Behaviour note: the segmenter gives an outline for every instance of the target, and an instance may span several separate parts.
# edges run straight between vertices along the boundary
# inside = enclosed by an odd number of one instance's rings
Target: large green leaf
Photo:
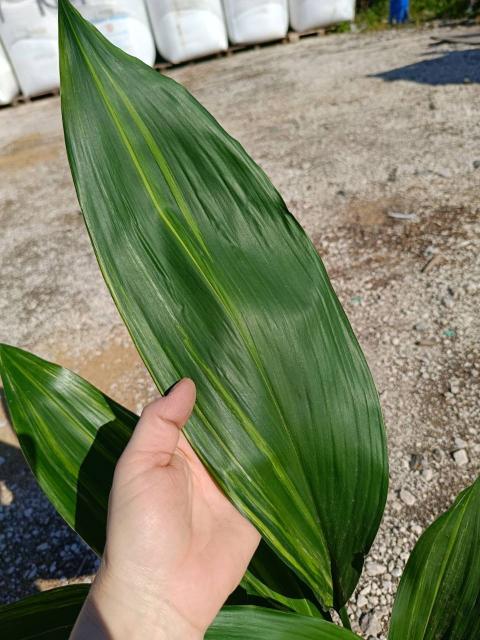
[[[186,435],[234,504],[256,525],[272,549],[305,581],[325,606],[341,606],[353,589],[383,512],[388,478],[385,439],[377,394],[368,367],[316,251],[263,172],[185,89],[112,46],[66,0],[60,1],[61,96],[66,145],[78,197],[105,280],[141,355],[161,392],[182,376],[191,376],[198,386],[198,403]]]
[[[408,561],[396,595],[389,636],[389,640],[472,640],[480,638],[480,477],[473,485],[459,495],[453,506],[430,526],[419,539]]]
[[[108,501],[115,465],[129,439],[138,417],[116,403],[82,378],[70,371],[17,348],[0,344],[0,372],[13,425],[25,456],[40,485],[59,513],[98,554],[102,553],[105,541]],[[322,612],[309,601],[315,601],[313,595],[285,565],[278,562],[271,567],[271,557],[262,541],[245,579],[248,595],[239,588],[232,596],[235,603],[246,604],[252,595],[271,600],[304,614],[322,616]]]
[[[0,636],[5,640],[67,640],[78,616],[91,585],[82,584],[57,588],[34,595],[9,605],[0,606]]]
[[[359,636],[322,620],[250,606],[244,607],[235,606],[223,608],[206,635],[206,640],[246,640],[254,637],[258,640],[353,640]],[[7,606],[0,607],[0,630],[5,640],[67,640],[89,590],[89,585],[73,585],[41,593]]]

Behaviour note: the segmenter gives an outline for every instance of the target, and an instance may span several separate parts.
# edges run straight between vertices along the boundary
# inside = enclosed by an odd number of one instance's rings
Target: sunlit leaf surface
[[[182,376],[192,376],[198,387],[198,403],[186,435],[232,501],[258,527],[270,547],[306,583],[325,606],[340,606],[353,590],[382,515],[387,487],[387,463],[384,432],[377,394],[367,364],[315,250],[264,173],[185,89],[112,46],[64,0],[60,4],[61,89],[66,146],[78,197],[104,278],[140,353],[161,391]]]

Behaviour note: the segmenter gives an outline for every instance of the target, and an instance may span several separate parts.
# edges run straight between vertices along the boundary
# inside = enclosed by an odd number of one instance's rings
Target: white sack
[[[164,58],[173,63],[178,63],[225,50],[228,46],[227,37],[222,8],[220,0],[146,0],[157,47]]]
[[[129,54],[138,58],[150,66],[154,64],[156,55],[155,46],[145,5],[143,0],[74,0],[75,5],[83,16],[96,26],[99,31],[114,44]]]
[[[234,44],[247,44],[258,43],[281,38],[286,35],[288,28],[288,11],[287,0],[223,0],[229,39]]]
[[[11,65],[8,59],[1,43],[0,44],[0,105],[5,105],[11,103],[14,98],[19,94],[19,87]]]
[[[355,16],[355,0],[289,0],[290,19],[290,23],[293,29],[300,32],[323,27],[339,23],[345,21],[352,21]]]
[[[57,6],[55,0],[0,0],[0,36],[12,64],[23,94],[29,96],[43,93],[58,87],[59,83],[57,31]]]

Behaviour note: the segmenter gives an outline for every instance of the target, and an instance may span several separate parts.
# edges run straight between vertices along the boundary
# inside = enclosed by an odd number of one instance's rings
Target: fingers
[[[167,395],[153,402],[145,407],[125,452],[129,455],[133,453],[152,456],[152,461],[155,465],[164,466],[168,465],[177,446],[181,430],[190,416],[195,402],[196,392],[195,386],[192,380],[185,378],[175,385]]]

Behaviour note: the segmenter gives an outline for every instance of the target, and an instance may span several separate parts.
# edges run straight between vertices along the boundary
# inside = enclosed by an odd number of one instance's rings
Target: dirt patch
[[[45,139],[37,132],[17,138],[3,147],[0,153],[0,170],[11,172],[39,163],[47,162],[63,153],[63,138],[59,135],[57,140]]]

